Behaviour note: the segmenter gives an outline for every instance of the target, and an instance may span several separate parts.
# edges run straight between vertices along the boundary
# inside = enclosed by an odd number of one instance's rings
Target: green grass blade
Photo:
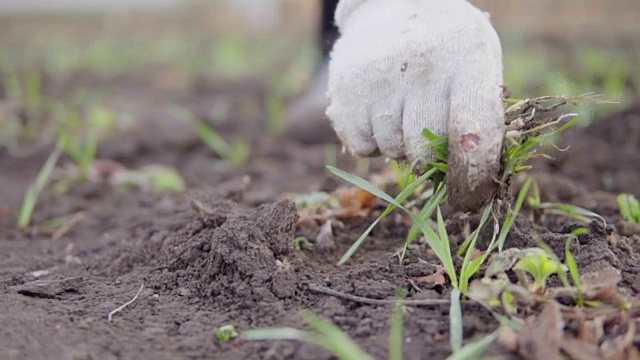
[[[425,183],[436,170],[434,169],[427,172],[405,187],[398,196],[394,199],[382,191],[376,188],[367,181],[357,176],[350,174],[331,166],[327,166],[328,170],[337,176],[350,183],[361,188],[386,201],[391,202],[383,212],[356,241],[341,258],[337,265],[344,265],[355,253],[381,219],[390,214],[399,204],[403,202],[416,191],[418,187]],[[409,211],[403,208],[407,213]]]
[[[456,351],[445,360],[472,360],[481,359],[483,354],[486,350],[498,337],[498,333],[494,332],[481,340],[467,345],[463,347]]]
[[[403,323],[404,309],[402,305],[396,304],[394,307],[391,321],[391,325],[389,343],[389,360],[403,360],[403,345],[404,341],[403,334]]]
[[[404,207],[395,199],[381,190],[372,185],[371,183],[357,176],[336,168],[327,165],[327,169],[335,175],[348,182],[370,193],[375,196],[388,202],[389,203],[394,205],[399,208],[404,209]]]
[[[429,130],[430,129],[424,128],[422,133],[423,137],[424,137],[431,142],[440,140],[441,138],[441,136],[436,135],[436,134]]]
[[[631,211],[631,215],[632,221],[636,223],[640,223],[640,202],[634,197],[630,195],[632,200],[631,203],[630,207]]]
[[[620,194],[617,198],[618,205],[622,216],[627,221],[636,223],[640,223],[640,203],[633,195],[629,194]]]
[[[575,219],[579,221],[588,222],[592,219],[597,219],[601,221],[605,227],[607,224],[606,220],[600,215],[596,213],[574,205],[569,204],[553,203],[543,203],[539,205],[541,209],[549,210],[549,212],[555,214],[564,216]]]
[[[381,220],[385,216],[384,212],[383,214],[379,216],[353,244],[341,258],[338,263],[338,265],[343,265],[351,259],[351,258],[362,244],[368,237],[371,232],[375,227]],[[388,208],[392,207],[394,205],[390,205]]]
[[[485,207],[478,227],[470,236],[471,241],[465,255],[460,273],[460,281],[459,281],[461,293],[466,293],[468,285],[469,279],[474,275],[486,258],[486,256],[492,250],[490,245],[488,250],[481,256],[472,261],[471,257],[475,248],[480,233],[484,227],[491,213],[493,202]]]
[[[418,215],[418,217],[424,221],[428,221],[431,217],[433,213],[442,203],[446,195],[446,186],[440,186],[435,192],[432,197],[428,201]],[[414,223],[411,227],[400,256],[401,263],[405,256],[409,246],[415,241],[420,232],[420,226]]]
[[[300,330],[293,328],[265,328],[261,329],[250,330],[246,331],[242,334],[245,339],[252,340],[289,340],[310,341],[311,337],[311,334],[305,331]]]
[[[46,186],[52,174],[56,164],[63,150],[62,145],[59,141],[54,149],[39,172],[34,183],[29,187],[26,193],[20,210],[18,216],[18,228],[23,229],[29,226],[36,203],[39,196],[42,191]]]
[[[373,360],[373,358],[367,354],[343,331],[337,326],[329,321],[311,314],[305,317],[314,332],[309,332],[291,328],[270,328],[250,330],[243,333],[244,338],[250,340],[296,340],[314,343],[326,349],[341,360]]]
[[[499,252],[502,252],[508,235],[520,211],[526,197],[533,182],[533,178],[529,177],[525,182],[519,193],[514,206],[513,210],[508,212],[507,216],[499,234],[497,244]]]
[[[221,158],[227,159],[233,156],[233,152],[231,147],[223,137],[209,125],[205,123],[200,121],[195,124],[196,133],[201,140],[211,149],[218,154]]]
[[[577,237],[576,232],[567,238],[565,245],[565,261],[567,266],[574,285],[578,291],[578,305],[582,306],[584,302],[582,294],[582,288],[578,265],[576,260],[571,251],[571,244]]]
[[[451,301],[449,317],[450,323],[450,341],[452,349],[455,352],[462,348],[463,342],[463,323],[461,303],[461,292],[457,289],[453,289],[451,293]]]
[[[440,232],[445,238],[439,237],[423,219],[419,218],[416,214],[402,206],[401,201],[397,201],[402,197],[407,197],[414,192],[421,181],[423,182],[437,170],[432,169],[420,177],[416,182],[418,185],[411,184],[395,199],[374,186],[367,181],[359,177],[333,167],[327,167],[327,169],[337,176],[350,183],[361,188],[399,208],[406,212],[425,235],[425,239],[436,255],[443,264],[451,280],[454,287],[458,288],[458,283],[449,243],[441,213],[439,212],[439,222]],[[387,207],[382,216],[384,216],[389,212],[394,208]]]
[[[438,206],[437,213],[437,220],[439,236],[428,236],[428,233],[425,233],[425,237],[428,243],[432,248],[444,266],[451,280],[453,287],[457,289],[459,285],[453,259],[450,248],[450,243],[440,208]],[[426,223],[421,227],[432,231],[429,234],[434,232]]]
[[[373,358],[362,350],[349,336],[337,326],[331,322],[311,314],[310,314],[305,317],[309,324],[318,334],[313,336],[314,342],[324,347],[341,360],[373,360]]]

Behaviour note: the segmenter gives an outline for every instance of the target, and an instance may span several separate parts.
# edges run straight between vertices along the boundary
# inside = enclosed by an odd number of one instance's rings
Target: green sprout
[[[389,337],[389,360],[403,360],[403,342],[404,344],[403,333],[404,307],[399,304],[394,305],[391,321],[391,325]]]
[[[549,254],[542,252],[533,253],[518,261],[514,267],[515,270],[524,274],[528,274],[533,280],[532,284],[527,280],[523,280],[529,284],[529,290],[539,294],[544,293],[548,279],[555,274],[565,274],[566,271],[564,265],[558,261],[552,258]],[[526,279],[524,276],[522,279]]]
[[[301,249],[308,250],[312,249],[313,245],[313,244],[307,237],[303,236],[296,236],[294,240],[294,245],[296,249]]]
[[[401,204],[411,196],[422,185],[427,182],[436,170],[432,169],[423,174],[410,184],[397,195],[395,199],[377,188],[367,181],[357,176],[327,165],[327,169],[335,175],[352,184],[390,203],[382,213],[365,231],[354,243],[342,257],[337,264],[342,265],[346,263],[355,253],[375,227],[382,219],[390,214],[396,208],[404,208]]]
[[[437,171],[433,178],[436,187],[442,182],[444,181],[448,170],[448,136],[440,136],[427,129],[423,129],[423,136],[428,140],[427,147],[432,153],[436,161],[429,162],[428,165],[438,170]]]
[[[33,184],[27,189],[22,205],[18,214],[18,228],[23,229],[27,228],[31,222],[33,212],[39,196],[46,186],[47,185],[59,158],[62,153],[62,147],[61,143],[58,143],[47,159],[45,163],[39,172]]]
[[[606,220],[600,215],[594,212],[575,205],[550,202],[543,202],[541,199],[538,183],[534,181],[533,186],[532,194],[528,199],[528,204],[536,213],[540,214],[542,213],[561,216],[576,220],[581,222],[588,223],[595,219],[601,221],[605,227],[607,225]]]
[[[216,333],[216,337],[220,342],[225,343],[238,336],[238,334],[235,329],[236,328],[232,325],[226,325],[219,327]]]
[[[244,164],[248,161],[250,154],[250,144],[245,138],[237,138],[233,144],[230,143],[211,126],[203,122],[199,122],[195,124],[197,134],[204,143],[219,156],[233,165],[240,165]]]
[[[471,360],[480,359],[484,353],[488,348],[498,337],[498,332],[496,331],[475,342],[466,345],[460,348],[450,355],[446,360]]]
[[[185,180],[175,169],[159,165],[147,165],[140,170],[139,173],[145,180],[153,192],[159,193],[170,192],[183,192],[186,188]]]
[[[401,190],[403,190],[409,186],[412,183],[417,180],[417,175],[413,170],[413,166],[405,163],[396,161],[392,161],[391,164],[395,172],[398,185]]]
[[[523,185],[519,193],[515,203],[514,207],[509,206],[507,210],[507,214],[499,235],[497,243],[499,252],[503,251],[507,236],[510,232],[520,211],[526,197],[533,182],[533,178],[528,178]]]
[[[640,224],[640,204],[637,198],[630,194],[620,194],[617,198],[617,200],[620,211],[621,214],[626,221],[638,224]]]
[[[78,168],[82,179],[88,179],[89,170],[96,160],[98,147],[101,135],[108,129],[112,128],[115,123],[115,115],[108,109],[101,107],[93,107],[88,114],[86,121],[83,121],[78,112],[67,108],[62,108],[63,117],[62,124],[58,132],[58,139],[67,155],[71,158]]]
[[[329,321],[311,314],[306,314],[305,319],[312,331],[304,331],[292,328],[270,328],[250,330],[243,333],[243,337],[250,340],[297,340],[316,344],[326,349],[339,359],[344,360],[374,360],[371,356],[365,352],[343,331],[337,326]]]
[[[567,238],[565,245],[565,264],[569,271],[573,283],[577,290],[577,302],[579,306],[584,306],[584,300],[582,290],[582,284],[580,276],[577,262],[571,251],[571,244],[576,240],[579,235],[588,234],[589,230],[585,228],[578,228],[571,233]]]

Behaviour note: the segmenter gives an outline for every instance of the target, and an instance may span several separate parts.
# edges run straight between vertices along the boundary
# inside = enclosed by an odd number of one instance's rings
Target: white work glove
[[[341,0],[334,16],[342,37],[334,44],[329,67],[328,96],[330,103],[326,113],[343,144],[354,154],[360,156],[376,156],[381,154],[389,158],[413,160],[419,158],[432,161],[432,156],[425,146],[427,141],[422,135],[423,129],[427,128],[439,135],[449,134],[449,165],[448,178],[450,203],[456,211],[476,211],[495,192],[504,127],[504,118],[502,102],[502,55],[500,41],[487,15],[464,0]]]

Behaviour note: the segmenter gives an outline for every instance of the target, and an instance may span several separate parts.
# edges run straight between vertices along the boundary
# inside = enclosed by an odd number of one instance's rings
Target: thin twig
[[[112,311],[108,314],[108,321],[111,322],[112,320],[113,315],[121,311],[128,306],[137,300],[144,287],[144,282],[143,282],[140,287],[138,291],[134,297],[131,300]]]
[[[85,219],[85,215],[83,211],[81,211],[76,213],[68,220],[59,227],[53,234],[51,238],[52,241],[56,241],[60,239],[64,236],[71,230],[81,221]]]
[[[370,305],[392,305],[415,306],[425,306],[446,305],[450,305],[450,300],[444,299],[407,300],[396,300],[374,299],[357,296],[344,293],[314,284],[309,284],[309,290],[314,292],[328,295],[347,300]]]

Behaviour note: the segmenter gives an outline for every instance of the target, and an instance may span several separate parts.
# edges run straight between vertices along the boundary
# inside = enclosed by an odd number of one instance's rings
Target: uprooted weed
[[[514,175],[531,169],[530,159],[547,156],[539,150],[554,141],[557,135],[577,124],[577,114],[562,114],[557,110],[566,105],[577,105],[602,101],[600,96],[587,94],[575,97],[551,96],[522,100],[505,99],[505,133],[499,178],[500,190],[491,203],[485,207],[478,227],[467,236],[457,255],[463,258],[461,270],[455,268],[447,231],[440,207],[446,200],[446,184],[448,140],[447,136],[439,136],[426,129],[424,133],[435,159],[420,176],[409,176],[406,167],[395,167],[401,192],[394,198],[362,178],[329,166],[331,172],[355,186],[389,203],[387,207],[340,260],[340,264],[347,262],[365,240],[379,221],[396,209],[402,210],[413,222],[403,250],[398,255],[401,263],[409,245],[421,235],[440,261],[453,287],[450,300],[450,339],[455,358],[469,351],[469,347],[463,347],[462,308],[461,299],[469,298],[486,306],[503,325],[511,323],[510,329],[518,333],[522,328],[516,315],[524,309],[528,312],[535,308],[534,304],[548,298],[549,294],[543,291],[547,278],[553,274],[565,280],[569,269],[574,283],[573,289],[568,282],[563,280],[564,290],[570,292],[579,306],[583,306],[586,293],[580,283],[577,267],[569,250],[569,245],[576,235],[568,240],[566,259],[569,263],[563,264],[541,244],[541,248],[525,250],[518,254],[520,260],[513,269],[521,273],[519,284],[512,284],[507,278],[495,279],[485,274],[483,287],[477,283],[482,280],[472,281],[486,264],[495,262],[489,259],[495,249],[499,252],[498,257],[511,254],[503,251],[505,242],[532,184],[536,186],[530,178],[522,187],[515,203],[511,205],[510,182]],[[587,218],[600,218],[597,214],[590,213],[571,205],[542,203],[536,191],[529,201],[530,205],[539,211],[549,211],[549,206],[566,216],[577,214]],[[493,236],[488,247],[483,250],[475,248],[480,233],[489,222],[489,217],[493,217]],[[496,336],[495,332],[480,342],[471,345],[474,355],[480,353]],[[518,296],[534,301],[519,309],[514,302]],[[506,208],[506,215],[500,224],[497,213]],[[498,292],[497,298],[484,299],[477,293],[494,295]],[[533,286],[527,286],[525,272],[533,279]],[[491,306],[496,303],[505,311],[501,314]],[[602,305],[598,300],[591,299],[594,306]],[[512,266],[516,263],[515,258],[510,258]],[[432,219],[435,213],[436,219],[435,226]],[[555,301],[553,295],[548,301]],[[512,292],[503,290],[508,287]]]

